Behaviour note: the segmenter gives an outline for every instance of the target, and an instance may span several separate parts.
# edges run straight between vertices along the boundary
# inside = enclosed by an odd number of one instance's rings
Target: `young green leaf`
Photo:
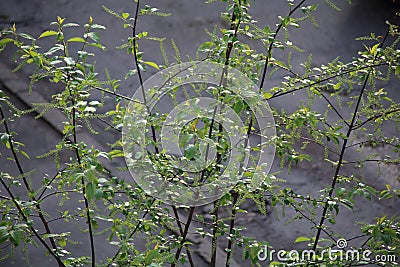
[[[87,197],[88,201],[91,201],[93,198],[94,200],[95,195],[96,187],[95,189],[95,184],[92,182],[89,183],[87,183],[85,189],[86,199]]]
[[[129,13],[123,13],[121,14],[123,18],[123,19],[127,19],[130,15]]]
[[[58,32],[53,31],[49,30],[44,32],[39,36],[39,39],[42,38],[50,36],[53,36],[58,34]]]
[[[21,236],[20,231],[14,230],[12,231],[11,231],[9,236],[10,238],[10,240],[15,247],[16,247],[20,244],[21,238]]]
[[[69,39],[68,38],[67,42],[79,42],[84,43],[86,42],[85,39],[84,39],[81,37],[73,37]]]
[[[297,238],[296,239],[294,242],[295,243],[305,242],[310,241],[310,238],[302,236]]]
[[[147,62],[143,62],[146,64],[158,70],[159,70],[159,66],[155,63],[150,61],[145,61]]]
[[[14,41],[13,39],[9,38],[3,38],[5,39],[1,39],[0,42],[0,47],[6,45],[6,44]]]

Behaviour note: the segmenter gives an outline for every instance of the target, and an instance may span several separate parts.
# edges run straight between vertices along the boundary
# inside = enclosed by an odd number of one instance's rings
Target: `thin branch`
[[[369,237],[361,246],[360,248],[363,248],[372,238],[373,237]],[[347,266],[347,267],[351,267],[352,265],[355,266],[362,266],[360,265],[353,265],[353,262],[355,262],[355,260],[352,260]],[[370,264],[368,263],[364,265]]]
[[[75,97],[74,93],[73,93],[69,84],[70,80],[70,76],[67,71],[67,84],[66,84],[69,95],[71,99],[72,111],[71,109],[72,120],[72,124],[73,128],[72,129],[73,141],[75,145],[74,149],[79,166],[79,167],[83,172],[83,167],[80,154],[79,153],[77,138],[77,133],[76,129],[77,127],[76,116]],[[95,257],[94,238],[91,218],[89,206],[89,202],[86,196],[86,190],[84,177],[82,176],[81,180],[82,190],[82,194],[84,201],[85,209],[86,213],[86,217],[88,225],[91,256],[91,267],[95,267],[95,262],[96,264]],[[64,56],[67,57],[68,55],[68,49],[67,44],[63,39],[64,52]]]
[[[11,198],[1,195],[0,194],[0,198],[6,200],[13,200]]]
[[[129,101],[140,103],[138,101],[130,97],[120,94],[116,92],[111,91],[97,86],[92,86],[94,87],[90,87],[92,88],[106,93]]]
[[[328,202],[331,198],[333,194],[336,185],[337,179],[338,181],[340,171],[344,161],[344,155],[347,147],[347,143],[352,132],[358,113],[359,107],[369,79],[370,75],[372,71],[372,66],[368,72],[367,76],[366,76],[359,94],[356,105],[354,109],[351,121],[347,131],[346,138],[344,139],[338,162],[332,181],[325,203],[321,217],[320,221],[317,228],[317,233],[314,241],[313,248],[314,252],[316,250],[324,224],[326,217],[327,212],[329,207]],[[383,46],[389,34],[390,29],[388,29],[385,36],[379,45],[379,48]],[[373,64],[376,59],[378,54],[374,56]]]
[[[231,256],[234,254],[232,253],[233,247],[233,233],[235,225],[235,220],[237,211],[236,206],[238,198],[238,193],[236,192],[233,193],[232,212],[230,221],[229,232],[229,238],[227,247],[227,251],[226,262],[225,266],[228,267],[230,266]]]
[[[48,197],[50,197],[50,196],[62,193],[67,193],[67,192],[71,193],[75,193],[78,191],[74,190],[65,190],[61,191],[58,191],[52,192],[46,195],[42,198],[41,197],[41,201],[42,201]]]
[[[380,140],[364,140],[366,141],[361,141],[347,146],[347,148],[353,147],[356,146],[361,146],[365,144],[371,144],[371,142],[375,142],[377,144],[389,145],[394,147],[397,148],[397,146],[396,145],[389,142],[390,141]]]
[[[221,75],[220,83],[220,87],[226,83],[226,79],[230,58],[234,45],[232,41],[228,41],[227,48],[225,52],[225,59],[224,68]],[[190,207],[189,213],[187,221],[180,245],[177,250],[175,256],[175,262],[170,267],[175,267],[176,263],[179,259],[180,253],[182,249],[183,245],[186,240],[186,238],[190,224],[191,223],[194,210],[194,207]],[[231,19],[230,30],[235,32],[230,34],[230,37],[236,36],[240,25],[240,19],[236,22],[237,18],[233,8]],[[214,126],[216,113],[217,111],[217,107],[215,107],[213,113],[208,134],[208,138],[211,138]],[[211,266],[215,267],[216,259],[216,247],[212,246],[211,257]],[[216,228],[214,228],[213,237],[213,244],[217,244]],[[209,144],[207,144],[205,156],[205,162],[208,158],[209,148]],[[203,182],[205,177],[205,169],[201,173],[200,182]],[[218,217],[218,209],[216,209],[215,216]],[[222,127],[220,124],[219,130],[222,131]],[[222,158],[221,155],[217,155],[217,158],[220,157]],[[242,2],[239,0],[239,5]],[[237,5],[235,2],[235,6]]]
[[[395,108],[397,109],[390,110],[385,112],[371,117],[362,122],[358,123],[358,124],[353,126],[353,130],[359,129],[360,128],[364,125],[371,121],[376,119],[393,113],[398,112],[400,111],[400,108]]]
[[[127,239],[128,240],[132,238],[136,233],[136,232],[139,228],[142,223],[140,220],[136,225],[132,232],[129,235]],[[122,247],[123,246],[120,246],[117,251],[114,255],[112,259],[111,258],[111,263],[108,264],[107,267],[110,267],[112,263],[114,263],[118,256],[121,251]],[[149,212],[150,209],[147,209],[142,216],[142,219],[146,217]],[[149,208],[153,205],[156,200],[155,197],[150,204]]]
[[[313,220],[310,218],[303,212],[292,203],[289,204],[294,208],[296,212],[300,213],[302,217],[306,218],[309,222],[313,224],[313,225],[318,227],[317,223]],[[322,229],[323,232],[336,243],[336,239],[328,232],[324,229]]]
[[[179,233],[182,237],[184,234],[184,230],[183,232],[182,224],[180,220],[178,212],[176,207],[172,205],[172,207],[174,214],[177,225],[178,225]],[[186,247],[187,254],[189,261],[191,267],[194,267],[194,265],[192,257],[189,249],[187,248]]]
[[[109,122],[106,120],[102,118],[98,117],[96,118],[98,119],[102,122],[108,126],[112,129],[116,131],[121,133],[123,131],[117,128]]]
[[[82,194],[84,201],[88,226],[91,252],[91,267],[95,267],[95,254],[94,241],[92,225],[90,211],[89,206],[89,202],[86,196],[86,188],[85,183],[83,175],[81,179],[82,190]],[[75,151],[77,160],[80,168],[82,169],[82,167],[81,156],[80,156],[77,142],[76,123],[76,115],[75,102],[74,97],[70,89],[71,88],[68,88],[70,93],[71,99],[71,103],[73,107],[71,113],[72,111],[72,116],[73,136],[73,140],[75,144]]]
[[[136,30],[137,24],[140,5],[140,0],[136,0],[136,7],[133,26],[132,29],[132,39],[133,37],[132,44],[132,48],[134,59],[135,66],[137,70],[137,73],[139,80],[143,98],[143,103],[147,110],[149,115],[151,115],[151,113],[148,106],[147,105],[146,93],[145,92],[144,85],[142,77],[141,68],[140,70],[137,54],[138,53],[137,49],[138,43],[137,45]],[[155,144],[157,143],[155,129],[153,125],[151,125],[151,127],[152,137]],[[157,146],[155,145],[154,149],[155,149],[156,154],[159,154],[159,150]]]
[[[283,92],[278,92],[274,93],[272,97],[268,98],[271,99],[295,92],[319,84],[344,75],[352,72],[370,68],[373,67],[377,67],[387,65],[389,64],[385,62],[386,63],[382,63],[367,65],[363,66],[359,68],[350,69],[345,71],[342,71],[331,76],[313,82],[309,84],[305,85]],[[316,74],[315,77],[319,78]]]
[[[351,161],[346,161],[342,162],[343,165],[348,164],[354,164],[368,162],[373,162],[389,164],[397,164],[399,163],[399,159],[392,160],[378,159],[363,159],[365,160]]]
[[[258,87],[262,90],[265,81],[267,69],[269,64],[269,61],[272,55],[272,49],[276,39],[279,33],[282,28],[283,24],[281,23],[280,23],[277,28],[274,35],[273,39],[270,43],[267,52],[266,59],[264,64],[263,73],[262,72],[260,87]],[[290,11],[288,15],[290,17],[297,9],[301,7],[306,0],[302,0],[299,4]]]
[[[182,239],[177,250],[175,254],[174,261],[171,265],[171,267],[175,267],[178,260],[180,256],[180,254],[185,242],[186,242],[186,239],[192,219],[195,208],[196,207],[190,207],[188,216],[186,224],[184,230],[183,234],[181,235]]]
[[[61,170],[57,172],[57,174],[53,176],[53,177],[44,187],[41,193],[37,198],[39,200],[41,199],[43,195],[46,191],[48,188],[53,182],[61,172],[65,170],[65,168],[61,169]]]
[[[213,221],[212,239],[211,246],[211,257],[210,266],[212,267],[216,267],[217,253],[217,246],[218,246],[217,242],[218,238],[217,236],[218,230],[217,225],[218,227],[219,213],[219,202],[218,200],[214,202]]]
[[[50,248],[43,238],[39,234],[32,226],[28,226],[33,233],[39,240],[47,250],[56,260],[59,266],[65,266],[61,259],[54,251],[57,251],[57,247],[55,243],[54,238],[51,237],[49,238],[52,248]],[[13,154],[14,160],[21,175],[23,177],[24,183],[27,188],[28,192],[32,192],[32,191],[27,182],[24,174],[25,174],[20,163],[13,144],[12,136],[10,133],[6,119],[3,123],[7,134],[9,138],[8,140],[12,154]],[[29,221],[22,208],[16,199],[9,187],[5,184],[4,180],[0,178],[2,184],[11,198],[14,204],[23,218],[25,222],[29,225]],[[37,203],[35,205],[39,212],[39,216],[45,228],[47,234],[51,234],[50,228],[45,218],[44,217],[43,212],[39,204],[33,195],[32,200]],[[0,111],[1,119],[5,119],[5,116],[1,106],[0,107]]]
[[[348,126],[349,126],[349,123],[345,120],[341,114],[334,106],[328,98],[321,92],[321,95],[324,99],[334,111],[343,122]]]

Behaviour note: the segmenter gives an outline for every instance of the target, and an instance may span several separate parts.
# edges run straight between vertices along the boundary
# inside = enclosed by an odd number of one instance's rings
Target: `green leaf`
[[[346,188],[340,187],[341,188],[337,188],[336,191],[336,196],[340,197],[341,196],[346,192]]]
[[[80,25],[76,23],[67,23],[62,26],[64,27],[77,27]]]
[[[258,246],[251,246],[249,249],[249,255],[252,262],[252,263],[256,263],[258,260],[258,254],[260,250]]]
[[[99,43],[100,39],[100,37],[98,33],[96,32],[90,32],[85,35],[97,43]]]
[[[95,197],[95,193],[96,189],[95,184],[92,182],[89,183],[87,183],[85,187],[85,191],[86,199],[87,197],[88,201],[90,201]]]
[[[131,15],[128,13],[123,13],[121,14],[124,19],[126,19]]]
[[[5,133],[1,136],[1,141],[4,145],[5,144],[9,141],[9,135]]]
[[[379,199],[388,199],[392,197],[391,192],[387,190],[384,190],[380,192]]]
[[[125,76],[124,78],[125,80],[129,78],[131,76],[137,73],[137,70],[135,69],[133,70],[129,70]]]
[[[371,49],[370,51],[372,55],[376,55],[377,54],[377,50],[380,44],[379,42],[378,44],[374,45]]]
[[[58,51],[63,49],[63,48],[59,46],[56,46],[51,48],[44,54],[48,56],[53,54]]]
[[[274,64],[279,66],[284,69],[288,69],[288,68],[285,63],[281,61],[276,60],[272,62],[274,63]]]
[[[373,228],[372,235],[375,240],[380,240],[381,234],[381,230],[380,232],[379,226],[377,226]]]
[[[336,90],[340,89],[340,88],[342,84],[343,83],[340,82],[336,83],[334,86],[333,84],[333,89]]]
[[[392,238],[390,234],[388,233],[382,233],[381,235],[381,239],[386,245],[390,245],[392,242]],[[395,236],[394,236],[395,238],[397,237]]]
[[[347,199],[341,199],[340,201],[342,205],[343,205],[347,208],[351,210],[353,210],[353,204],[351,200]]]
[[[206,52],[210,50],[214,45],[214,43],[212,42],[206,42],[202,44],[201,44],[198,49],[199,51]]]
[[[7,241],[9,237],[9,233],[6,231],[8,230],[2,229],[0,231],[0,244],[2,244]]]
[[[81,37],[73,37],[69,39],[68,38],[67,42],[79,42],[84,43],[86,42],[85,39],[84,39]]]
[[[159,254],[158,249],[153,249],[155,250],[150,250],[147,254],[144,260],[146,265],[149,265],[155,257]]]
[[[90,27],[93,29],[99,29],[104,30],[107,28],[105,26],[98,24],[94,24]]]
[[[66,245],[66,240],[64,239],[59,239],[58,242],[61,247],[65,247]]]
[[[75,63],[74,59],[70,57],[64,57],[64,61],[69,65],[74,65]]]
[[[53,31],[49,30],[44,32],[39,36],[39,39],[42,38],[50,36],[53,36],[58,34],[58,32]]]
[[[234,104],[233,109],[236,113],[240,113],[242,110],[244,106],[244,105],[243,101],[240,100],[238,101]]]
[[[76,67],[81,71],[83,72],[81,73],[85,73],[85,71],[84,66],[78,63],[77,62]]]
[[[274,95],[272,93],[267,92],[263,94],[263,96],[265,99],[269,99]]]
[[[143,62],[146,64],[158,70],[159,70],[159,66],[155,63],[150,61],[145,61],[147,62]]]
[[[31,40],[35,40],[35,38],[34,38],[30,35],[24,33],[21,33],[17,35],[20,36],[23,38]]]
[[[0,47],[6,44],[15,41],[13,39],[9,38],[3,38],[5,39],[1,39],[0,42]]]
[[[60,18],[62,17],[57,16],[58,25],[59,23],[60,25],[64,22],[65,18]]]
[[[296,239],[294,242],[295,243],[305,242],[310,241],[310,238],[302,236],[297,238]]]
[[[186,147],[187,144],[189,140],[191,140],[193,138],[193,134],[184,134],[181,139],[181,145],[182,147]]]
[[[100,44],[96,43],[90,43],[89,46],[91,46],[99,48],[104,51],[106,50],[106,47]]]
[[[400,76],[400,65],[398,66],[396,66],[395,73],[395,75]]]
[[[95,197],[97,201],[98,200],[102,198],[101,197],[103,196],[103,191],[100,189],[96,189]]]
[[[24,151],[23,150],[19,150],[19,151],[22,155],[28,159],[30,159],[29,155]]]
[[[21,236],[20,231],[14,230],[10,232],[10,240],[15,247],[17,247],[20,243]]]
[[[189,159],[189,160],[194,159],[196,159],[198,157],[199,153],[198,149],[195,145],[191,144],[192,145],[187,146],[184,151],[184,153],[185,157]]]

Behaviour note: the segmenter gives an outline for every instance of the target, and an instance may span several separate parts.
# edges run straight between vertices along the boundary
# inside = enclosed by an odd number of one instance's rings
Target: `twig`
[[[84,201],[88,226],[91,251],[91,267],[95,267],[95,254],[94,241],[92,225],[90,211],[89,206],[89,202],[86,196],[86,191],[84,177],[82,176],[81,180],[82,190],[82,194]],[[73,96],[72,92],[68,86],[70,97],[71,95],[72,112],[71,110],[72,116],[73,136],[73,140],[75,144],[75,152],[79,167],[82,171],[82,165],[81,158],[78,147],[76,129],[76,113],[74,96]]]
[[[337,166],[335,170],[335,173],[333,177],[332,183],[329,190],[328,195],[324,204],[323,210],[320,221],[317,227],[317,232],[313,246],[313,250],[315,251],[317,247],[320,237],[321,233],[326,217],[327,212],[329,207],[328,202],[331,198],[333,194],[339,175],[344,159],[344,155],[347,148],[347,143],[351,134],[354,129],[353,128],[356,121],[357,116],[359,107],[361,103],[361,99],[362,99],[372,70],[372,66],[368,72],[363,83],[361,90],[359,94],[352,118],[346,134],[346,138],[344,139]],[[379,48],[382,47],[386,40],[389,35],[389,29],[388,29],[385,36],[379,45]],[[373,64],[376,59],[378,54],[374,56]]]
[[[41,199],[43,195],[46,191],[47,189],[57,177],[61,172],[65,170],[65,168],[61,169],[61,170],[57,172],[57,174],[53,176],[53,177],[44,187],[41,193],[37,198],[39,200]]]
[[[187,221],[182,235],[181,234],[182,239],[177,250],[175,254],[174,261],[171,265],[171,267],[175,267],[178,260],[180,256],[181,251],[185,242],[186,242],[186,238],[188,233],[189,227],[192,220],[193,215],[195,208],[196,207],[190,207]]]
[[[331,76],[313,82],[306,85],[301,86],[284,92],[278,92],[274,93],[272,97],[268,98],[271,99],[295,92],[319,84],[344,75],[352,72],[370,68],[373,67],[377,67],[381,66],[388,65],[387,63],[380,63],[378,64],[373,64],[360,67],[361,68],[350,69],[346,71],[339,72]]]
[[[183,236],[184,232],[182,226],[182,224],[180,220],[178,212],[176,207],[172,205],[172,208],[174,213],[175,219],[177,223],[180,235]],[[189,261],[191,267],[194,267],[194,265],[192,257],[189,249],[187,248],[186,247],[187,254]]]
[[[353,130],[359,129],[360,128],[364,125],[372,120],[374,120],[376,119],[392,113],[399,112],[400,110],[400,108],[395,108],[397,109],[390,110],[385,112],[378,115],[373,116],[369,118],[362,122],[358,123],[358,124],[353,126]]]
[[[261,78],[260,89],[262,89],[263,88],[266,76],[267,69],[269,64],[269,61],[272,55],[272,49],[278,34],[282,28],[283,24],[281,23],[280,23],[277,28],[274,35],[273,39],[270,43],[267,52],[266,59],[264,65],[263,72]],[[306,0],[302,0],[300,3],[289,12],[288,16],[291,16],[297,9],[301,7]]]
[[[175,267],[177,261],[178,261],[180,254],[183,245],[186,240],[187,233],[191,222],[194,210],[194,207],[191,207],[189,211],[187,222],[185,226],[185,231],[184,231],[180,245],[177,250],[175,256],[175,262],[170,267]],[[227,71],[229,64],[230,56],[234,45],[232,41],[227,43],[227,48],[225,54],[225,62],[223,71],[221,75],[220,86],[226,83],[226,79]],[[236,36],[240,23],[240,19],[236,22],[237,18],[235,13],[233,10],[231,20],[230,30],[234,30],[234,33],[230,36]],[[217,110],[217,107],[215,107],[212,117],[208,134],[208,138],[212,138],[213,127],[215,122],[215,118]],[[216,258],[216,246],[214,249],[212,246],[211,257],[211,266],[215,266]],[[207,144],[205,156],[205,161],[207,161],[208,157],[209,148],[209,144]],[[213,235],[213,243],[217,244],[216,227]],[[201,174],[200,182],[203,182],[205,177],[205,170],[203,170]],[[215,214],[216,218],[218,215],[218,208]],[[221,130],[221,124],[219,128]],[[241,1],[238,2],[241,4]]]
[[[214,202],[213,221],[212,241],[211,250],[211,257],[210,266],[212,267],[216,267],[217,251],[217,245],[218,247],[217,240],[218,227],[219,213],[219,202],[218,200]]]
[[[229,238],[227,248],[226,264],[224,265],[227,267],[231,266],[230,265],[231,256],[233,255],[232,251],[233,247],[233,234],[235,223],[236,214],[237,210],[236,209],[236,205],[238,198],[238,193],[236,192],[233,193],[232,212],[230,221],[229,232]]]
[[[127,240],[131,239],[136,233],[136,232],[140,226],[141,225],[141,221],[139,221],[136,225],[135,227],[128,237]],[[121,251],[122,247],[119,247],[117,251],[114,255],[112,259],[111,258],[111,263],[108,264],[107,267],[110,267],[111,265],[116,259]],[[142,216],[142,219],[146,217],[149,212],[149,210],[148,208]],[[153,205],[156,199],[155,200],[154,198],[150,204],[149,208]]]
[[[10,149],[13,155],[14,160],[21,175],[24,183],[29,193],[33,192],[32,191],[27,181],[26,182],[25,174],[20,163],[13,144],[12,136],[10,133],[8,125],[6,119],[3,123],[8,137],[8,141],[10,145]],[[54,251],[57,251],[57,247],[55,243],[54,238],[50,237],[49,238],[52,248],[50,248],[43,238],[39,234],[32,226],[28,226],[33,233],[45,247],[48,251],[56,260],[59,266],[65,266],[61,259]],[[21,216],[23,217],[24,221],[28,223],[29,221],[27,217],[12,192],[2,179],[0,178],[1,183],[5,188],[12,200],[14,204],[17,208]],[[47,221],[44,217],[43,212],[40,205],[37,201],[33,195],[32,200],[37,203],[35,205],[39,212],[39,217],[45,228],[47,234],[51,234],[50,228]],[[0,111],[1,119],[5,119],[4,113],[0,105]]]

